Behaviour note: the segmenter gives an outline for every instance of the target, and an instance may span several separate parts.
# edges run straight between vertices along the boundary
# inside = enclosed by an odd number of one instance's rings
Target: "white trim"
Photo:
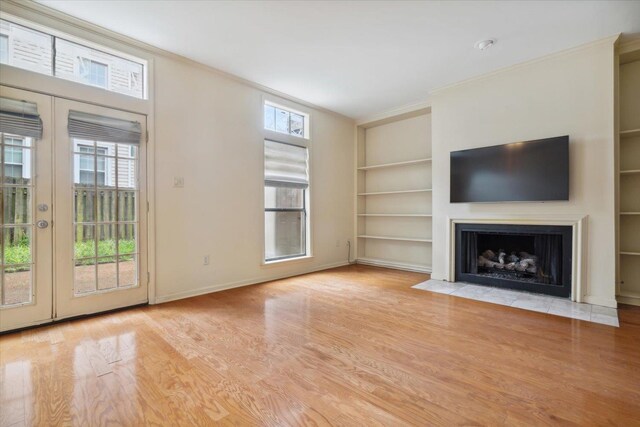
[[[571,226],[573,230],[572,243],[572,267],[571,300],[577,302],[585,302],[612,307],[616,307],[615,300],[607,299],[588,295],[588,287],[586,269],[586,264],[583,260],[586,255],[587,227],[588,216],[574,215],[546,217],[545,216],[535,217],[512,215],[514,216],[489,216],[452,218],[448,216],[446,225],[448,238],[446,239],[445,258],[447,268],[444,280],[450,282],[455,282],[455,224],[503,224],[526,225],[548,225]],[[608,305],[613,301],[615,305]],[[597,300],[601,302],[588,302]]]
[[[277,275],[271,277],[259,278],[255,278],[239,281],[207,286],[192,290],[173,293],[162,296],[156,296],[153,304],[158,304],[192,297],[230,289],[258,284],[303,275],[314,272],[345,266],[350,264],[346,261],[340,262],[322,265],[314,268],[299,272]]]
[[[549,54],[505,67],[480,75],[471,77],[454,83],[435,88],[430,91],[430,95],[433,95],[445,90],[470,83],[475,81],[493,77],[509,71],[521,68],[528,67],[533,64],[552,59],[579,52],[583,50],[603,44],[610,44],[614,45],[619,39],[622,33],[618,33],[613,35],[591,42]]]
[[[432,273],[432,268],[428,266],[424,266],[413,264],[392,261],[379,259],[362,257],[357,259],[356,262],[358,264],[389,268],[406,271],[411,271],[425,273]]]
[[[398,116],[412,113],[431,108],[431,101],[427,96],[427,100],[422,101],[401,106],[362,117],[356,119],[356,126],[362,126],[367,127],[373,123],[389,119],[394,119]],[[426,114],[430,114],[429,110]]]
[[[302,256],[294,257],[289,258],[278,259],[271,261],[263,261],[261,265],[264,267],[269,267],[283,265],[292,263],[308,261],[312,260],[315,256],[307,255]]]
[[[578,302],[583,302],[589,304],[602,306],[614,308],[617,308],[617,303],[616,299],[612,299],[596,296],[589,295],[585,295],[582,301]]]

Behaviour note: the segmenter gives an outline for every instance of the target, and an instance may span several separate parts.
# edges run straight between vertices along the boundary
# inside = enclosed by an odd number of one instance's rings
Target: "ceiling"
[[[421,2],[387,1],[169,1],[37,0],[42,4],[108,29],[227,72],[317,105],[358,119],[427,100],[430,90],[498,69],[619,33],[640,33],[640,1],[453,1]],[[497,38],[496,46],[484,51],[474,50],[474,42],[488,38]]]

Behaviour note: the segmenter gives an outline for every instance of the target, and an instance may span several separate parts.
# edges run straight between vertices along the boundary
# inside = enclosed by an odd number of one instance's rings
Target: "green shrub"
[[[28,239],[25,237],[15,244],[10,244],[4,247],[5,264],[10,265],[31,263],[31,251]],[[106,240],[98,242],[98,249],[100,256],[98,263],[115,262],[116,246],[115,240]],[[76,259],[83,258],[90,258],[95,256],[95,246],[93,241],[82,241],[75,243],[75,249],[74,253]],[[135,240],[119,240],[120,253],[128,253],[135,252],[136,245]],[[27,267],[7,267],[7,272],[26,271],[30,269]],[[77,261],[77,265],[88,265],[94,262],[90,259]],[[133,255],[120,255],[120,261],[128,261],[133,259]]]

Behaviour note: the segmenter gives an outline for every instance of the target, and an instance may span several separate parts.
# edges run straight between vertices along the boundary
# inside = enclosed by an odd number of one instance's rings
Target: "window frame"
[[[78,61],[79,70],[79,77],[83,80],[84,84],[91,86],[96,87],[103,89],[108,90],[110,81],[109,75],[110,71],[110,66],[108,64],[88,58],[83,56],[78,56],[79,62]],[[91,76],[91,66],[95,64],[104,67],[105,73],[105,80],[104,78],[105,85],[103,86],[90,82],[86,78]],[[89,64],[89,74],[86,76],[82,74],[83,61],[87,61]]]
[[[9,64],[1,64],[2,67],[10,67],[21,71],[32,72],[55,79],[57,81],[64,81],[85,87],[95,88],[106,91],[119,97],[125,97],[129,99],[141,101],[150,101],[150,74],[152,71],[152,59],[138,56],[101,44],[97,43],[85,38],[75,36],[35,22],[10,14],[4,12],[0,12],[0,19],[24,28],[44,34],[51,38],[51,68],[49,73],[39,73],[32,70]],[[130,95],[109,89],[109,76],[107,72],[107,86],[104,87],[87,83],[83,81],[71,80],[57,76],[55,72],[56,66],[56,40],[62,40],[79,45],[86,48],[139,64],[142,66],[141,85],[142,83],[141,97]],[[11,52],[11,43],[8,43],[9,57]],[[105,65],[109,66],[99,61],[90,60]]]
[[[261,173],[262,193],[261,201],[262,205],[261,215],[262,233],[262,250],[261,263],[262,267],[276,266],[282,263],[287,263],[314,259],[314,206],[312,198],[313,192],[313,146],[312,142],[313,116],[311,109],[286,99],[264,94],[260,100],[259,115],[261,134],[262,155],[261,159],[262,163]],[[266,255],[266,235],[265,216],[266,212],[265,199],[264,168],[264,152],[266,140],[300,147],[307,149],[308,186],[304,191],[305,227],[304,240],[305,254],[287,257],[280,257],[267,260]],[[266,129],[264,125],[264,104],[272,105],[302,115],[305,119],[305,136],[297,136]]]
[[[77,166],[78,175],[77,179],[79,184],[91,184],[86,182],[82,182],[81,173],[83,172],[92,174],[94,179],[92,184],[96,184],[98,188],[109,186],[108,174],[107,172],[109,168],[108,160],[109,160],[108,148],[97,146],[98,142],[93,142],[97,145],[92,146],[84,143],[79,143],[75,142],[74,153],[79,155]],[[93,169],[87,169],[82,167],[82,156],[88,157],[93,165]],[[98,170],[98,160],[101,156],[104,160],[104,170]],[[104,180],[102,185],[98,185],[98,175],[99,173],[104,175]],[[93,150],[88,152],[82,152],[81,148]],[[97,150],[106,150],[100,154]]]
[[[9,48],[10,50],[9,36],[4,34],[0,34],[0,40],[2,40],[0,43],[1,44],[7,43],[6,44],[6,50],[5,50],[7,58],[6,59],[7,63],[8,62],[10,55]],[[0,56],[0,63],[1,63],[3,59],[1,55]]]
[[[302,192],[302,208],[270,208],[264,207],[264,216],[266,220],[266,212],[301,212],[304,216],[304,221],[302,221],[302,225],[303,229],[301,235],[302,240],[301,245],[304,249],[302,254],[287,255],[271,258],[266,258],[266,251],[265,249],[264,263],[270,263],[307,257],[308,253],[307,238],[307,232],[308,224],[307,217],[308,215],[306,205],[307,207],[307,197],[308,189],[300,189]],[[269,186],[265,185],[264,188],[269,187],[277,189],[280,188],[288,188],[284,186],[275,186],[271,185]],[[266,228],[263,232],[266,238]],[[277,142],[276,140],[271,142]]]

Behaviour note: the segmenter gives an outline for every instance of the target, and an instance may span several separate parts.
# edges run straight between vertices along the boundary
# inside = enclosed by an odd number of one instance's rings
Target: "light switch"
[[[184,178],[182,177],[174,177],[174,188],[183,188],[184,186]]]

